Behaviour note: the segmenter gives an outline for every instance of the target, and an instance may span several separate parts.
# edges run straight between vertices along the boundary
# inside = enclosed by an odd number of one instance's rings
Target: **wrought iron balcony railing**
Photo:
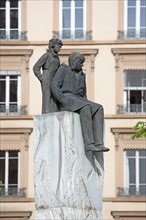
[[[14,197],[25,197],[26,196],[25,189],[26,188],[22,188],[12,187],[5,188],[2,186],[0,186],[0,197],[9,197],[13,196]]]
[[[135,197],[142,197],[144,196],[145,198],[146,194],[146,185],[143,186],[139,187],[141,188],[132,187],[126,188],[119,188],[121,187],[117,188],[118,192],[117,190],[117,196],[121,196],[119,197],[124,196],[133,197],[137,196]]]
[[[10,30],[10,32],[6,32],[6,30],[0,30],[0,40],[25,40],[26,42],[27,38],[26,32],[20,32],[17,30]]]
[[[146,29],[142,29],[144,30],[137,31],[133,30],[123,31],[118,31],[118,37],[116,38],[121,39],[145,39],[146,37]]]
[[[117,114],[145,114],[146,112],[146,103],[142,103],[144,104],[133,104],[121,105],[117,105]]]
[[[87,31],[85,32],[81,31],[74,33],[75,32],[65,31],[60,32],[54,31],[53,33],[53,37],[56,38],[67,40],[91,40],[92,38],[92,31]]]
[[[3,104],[0,104],[0,115],[26,115],[27,113],[27,106],[17,106],[16,104],[12,105],[12,104],[9,106],[8,107]]]

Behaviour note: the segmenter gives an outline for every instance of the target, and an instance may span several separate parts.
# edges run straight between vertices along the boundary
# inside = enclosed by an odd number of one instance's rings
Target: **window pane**
[[[133,150],[126,150],[126,156],[135,156],[135,152],[137,151]]]
[[[83,0],[75,0],[75,7],[83,7]]]
[[[6,0],[0,0],[0,8],[5,7]]]
[[[17,81],[12,81],[11,79],[10,84],[10,102],[17,102]]]
[[[125,73],[125,86],[132,87],[141,87],[146,86],[146,71],[144,70],[127,70]]]
[[[82,28],[83,26],[83,10],[81,9],[76,9],[75,14],[75,28]]]
[[[132,185],[130,186],[129,187],[129,195],[136,195],[136,185]]]
[[[142,157],[140,156],[145,157],[146,157],[146,150],[139,150],[139,156]]]
[[[9,151],[9,157],[18,157],[18,151],[14,150],[16,151]]]
[[[84,38],[83,37],[83,30],[76,30],[75,33],[75,38],[78,39]]]
[[[146,158],[140,158],[139,163],[139,173],[140,183],[145,183],[146,185]]]
[[[0,159],[0,182],[1,180],[3,185],[5,182],[5,159]]]
[[[6,81],[4,80],[0,80],[0,102],[5,102],[6,92]],[[0,76],[0,78],[1,78],[1,77]]]
[[[128,27],[135,27],[136,25],[136,9],[134,8],[129,8],[128,11]]]
[[[70,22],[71,24],[70,20],[71,22],[71,18],[70,15],[71,17],[70,10],[70,9],[64,9],[63,12],[63,28],[70,28]]]
[[[18,7],[18,0],[11,0],[10,2],[10,6],[11,8],[16,7],[14,8]]]
[[[71,37],[71,31],[69,30],[63,30],[62,34],[62,38],[65,39],[70,39]]]
[[[9,184],[17,184],[18,180],[17,181],[18,177],[18,159],[9,159]]]
[[[135,167],[136,169],[135,164],[135,158],[130,158],[128,159],[129,163],[129,183],[136,183],[136,179],[135,170],[136,170]]]
[[[6,21],[5,14],[5,10],[0,10],[0,28],[5,28],[6,26]]]
[[[136,0],[128,0],[128,6],[136,6]]]
[[[140,0],[141,4],[141,6],[146,6],[146,0]]]
[[[63,7],[70,7],[71,5],[71,0],[63,0]]]
[[[141,7],[140,18],[140,27],[146,27],[146,7],[142,8]]]
[[[139,187],[140,195],[146,195],[146,185],[142,185]]]
[[[10,28],[18,28],[18,10],[11,10],[10,13]]]

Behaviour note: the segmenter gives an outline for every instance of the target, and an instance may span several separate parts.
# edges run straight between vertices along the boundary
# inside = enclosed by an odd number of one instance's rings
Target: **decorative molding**
[[[112,211],[111,214],[114,218],[114,219],[118,220],[123,219],[127,220],[125,219],[129,219],[130,216],[132,220],[132,217],[135,217],[136,219],[136,217],[140,220],[140,217],[144,217],[142,218],[146,217],[146,212],[144,211]]]
[[[1,49],[0,56],[0,57],[4,56],[8,56],[11,57],[9,56],[17,57],[15,56],[24,57],[25,67],[27,73],[29,70],[29,59],[33,52],[33,50],[31,49]]]
[[[17,220],[18,219],[19,220],[20,219],[24,219],[25,220],[29,219],[32,214],[32,212],[30,211],[1,211],[1,216],[0,214],[1,218],[7,218],[7,219],[11,218],[15,219],[14,218]]]
[[[115,68],[117,72],[119,70],[120,62],[120,61],[122,62],[124,61],[124,57],[128,55],[128,56],[131,55],[136,55],[134,56],[141,55],[146,56],[146,48],[112,48],[111,51],[115,57]],[[139,67],[140,66],[136,67],[139,68]]]

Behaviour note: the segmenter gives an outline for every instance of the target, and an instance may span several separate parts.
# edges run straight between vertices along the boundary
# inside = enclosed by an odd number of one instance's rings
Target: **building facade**
[[[48,41],[53,37],[59,37],[63,42],[63,46],[59,54],[61,62],[67,62],[68,55],[73,51],[77,50],[84,54],[86,58],[84,69],[86,74],[88,99],[92,100],[103,105],[105,114],[105,146],[110,147],[110,152],[104,154],[105,167],[105,171],[103,195],[103,219],[108,220],[118,219],[127,220],[142,220],[146,219],[145,207],[146,185],[146,176],[145,172],[146,160],[146,139],[131,140],[131,136],[135,131],[131,128],[139,121],[146,121],[146,0],[127,0],[123,1],[119,0],[112,1],[82,0],[51,0],[47,1],[43,0],[39,1],[17,0],[0,0],[0,6],[0,124],[0,219],[35,219],[35,213],[33,175],[33,129],[34,125],[33,120],[33,115],[40,114],[42,101],[40,84],[33,72],[33,65],[43,53],[45,53],[48,47]]]

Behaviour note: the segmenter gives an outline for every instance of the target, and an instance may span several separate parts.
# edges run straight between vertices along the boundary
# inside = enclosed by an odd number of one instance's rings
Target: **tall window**
[[[21,0],[0,0],[0,39],[19,39],[20,35],[21,27]]]
[[[146,38],[146,0],[126,0],[125,3],[125,9],[126,13],[125,20],[125,27],[127,38]]]
[[[0,112],[18,112],[20,107],[21,97],[21,80],[20,71],[0,71]]]
[[[0,179],[1,183],[0,188],[0,195],[5,195],[5,196],[9,195],[13,195],[17,194],[18,191],[20,187],[20,152],[15,150],[13,151],[4,151],[0,150]]]
[[[125,81],[124,84],[124,103],[126,106],[126,112],[142,112],[142,113],[146,112],[146,70],[126,70],[124,74]]]
[[[146,150],[142,149],[144,150],[128,150],[124,151],[125,166],[124,169],[125,178],[124,180],[127,194],[130,195],[146,195],[146,174],[145,170],[146,166]]]
[[[61,37],[64,39],[82,39],[86,38],[86,32],[85,28],[86,26],[85,22],[86,12],[85,13],[86,7],[86,0],[61,0],[60,3],[60,27]]]

